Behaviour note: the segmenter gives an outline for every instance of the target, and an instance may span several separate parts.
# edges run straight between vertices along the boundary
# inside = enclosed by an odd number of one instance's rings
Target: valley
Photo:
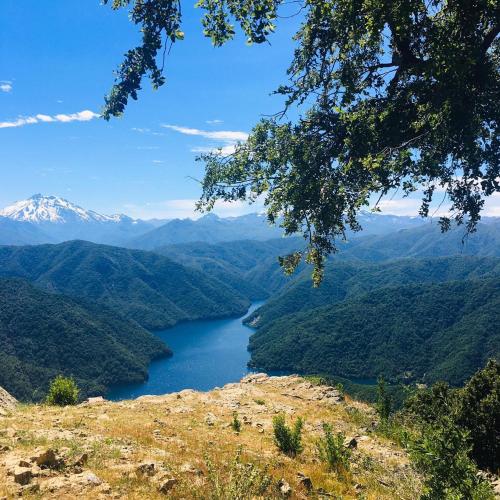
[[[43,400],[49,379],[58,372],[76,377],[84,396],[108,394],[116,400],[148,393],[160,394],[190,387],[205,390],[237,380],[250,369],[320,375],[345,380],[372,379],[383,374],[391,384],[444,380],[459,386],[489,359],[499,357],[500,222],[489,217],[464,241],[461,227],[440,236],[437,225],[406,217],[365,214],[366,230],[342,243],[340,252],[327,260],[324,281],[318,289],[311,286],[310,267],[302,263],[293,276],[285,276],[276,258],[303,248],[301,237],[275,238],[278,228],[270,228],[259,215],[225,219],[209,216],[196,220],[169,221],[144,233],[143,243],[136,237],[136,247],[153,248],[147,251],[71,239],[77,225],[87,234],[100,224],[122,224],[124,217],[100,215],[59,198],[37,195],[2,211],[3,217],[16,227],[43,230],[65,240],[59,243],[20,245],[0,245],[0,282],[7,297],[0,320],[4,361],[0,376],[0,384],[21,400]],[[112,342],[129,361],[120,363],[112,348],[94,345],[92,339],[107,335],[94,310],[114,326]],[[49,349],[41,353],[43,342],[52,345],[56,333],[65,335],[61,349],[77,353],[88,352],[88,359],[59,355]],[[11,321],[23,326],[22,335],[8,326]],[[129,341],[134,335],[139,340],[139,352]],[[67,318],[61,319],[62,303],[68,308]],[[22,324],[12,313],[23,310]],[[81,318],[93,315],[92,327]],[[118,345],[124,334],[128,344]],[[11,379],[15,370],[23,376]]]
[[[122,217],[103,217],[52,197],[39,197],[37,210],[30,201],[22,216],[0,220],[10,231],[3,234],[8,244],[0,245],[0,425],[0,495],[105,498],[111,495],[144,498],[205,498],[218,490],[217,500],[248,498],[264,492],[266,498],[326,498],[334,494],[344,498],[416,498],[422,494],[423,484],[411,443],[421,443],[426,417],[434,421],[447,407],[456,421],[446,434],[463,427],[473,438],[473,457],[482,468],[494,470],[499,438],[491,438],[500,343],[500,220],[489,217],[465,241],[460,226],[442,236],[434,224],[397,216],[365,215],[367,229],[341,243],[339,252],[326,260],[322,286],[312,287],[311,267],[302,262],[292,276],[285,275],[277,258],[303,249],[304,240],[297,236],[276,238],[278,228],[268,229],[261,216],[170,221],[119,244],[116,227],[101,239],[109,224],[122,224]],[[280,452],[277,425],[279,417],[295,424],[305,418],[299,457]],[[56,410],[46,403],[58,376],[76,385],[75,405]],[[348,470],[333,472],[319,445],[345,451]],[[473,487],[489,493],[500,485],[493,474]],[[76,230],[93,240],[73,239]],[[328,425],[338,433],[326,440]],[[56,465],[41,463],[50,456]]]

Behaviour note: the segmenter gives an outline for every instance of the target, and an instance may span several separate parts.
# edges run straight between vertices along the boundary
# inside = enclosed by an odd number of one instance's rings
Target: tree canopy
[[[301,24],[295,37],[297,45],[286,83],[276,90],[284,97],[286,109],[297,108],[299,119],[290,122],[284,113],[259,121],[245,143],[239,144],[233,154],[210,153],[200,156],[207,166],[198,208],[209,211],[217,200],[253,200],[264,195],[269,221],[279,221],[287,234],[302,232],[308,241],[305,258],[315,266],[314,281],[320,283],[325,256],[336,250],[336,240],[345,238],[346,230],[360,230],[357,214],[367,205],[377,209],[380,199],[397,189],[403,195],[422,190],[421,216],[428,216],[435,197],[451,204],[449,215],[440,219],[442,229],[447,231],[453,221],[474,232],[487,196],[500,192],[500,2],[493,0],[298,0]],[[180,0],[113,0],[113,8],[130,7],[132,21],[142,27],[142,44],[126,54],[104,108],[105,119],[122,114],[130,97],[136,100],[143,76],[148,75],[155,87],[163,86],[162,61],[170,45],[183,38]],[[199,0],[197,6],[205,10],[203,25],[205,34],[217,47],[232,39],[238,25],[252,44],[266,42],[272,34],[286,0]],[[301,251],[281,259],[285,270],[292,271],[304,256]]]

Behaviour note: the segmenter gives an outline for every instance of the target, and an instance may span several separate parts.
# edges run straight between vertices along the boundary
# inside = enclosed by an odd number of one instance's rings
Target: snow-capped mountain
[[[28,199],[16,202],[0,211],[0,215],[16,221],[21,221],[35,223],[66,223],[79,221],[80,222],[111,222],[118,223],[130,218],[123,215],[115,215],[109,216],[100,214],[91,210],[86,210],[75,204],[65,199],[54,196],[44,196],[40,194],[36,194]]]
[[[36,230],[37,237],[32,241],[28,238],[25,243],[39,243],[40,240],[50,242],[60,242],[75,239],[81,239],[99,243],[104,243],[120,245],[132,238],[153,229],[155,225],[145,221],[135,220],[125,215],[104,215],[91,210],[85,209],[61,197],[37,194],[25,200],[19,201],[7,207],[0,211],[0,220],[11,222],[10,226],[4,223],[2,227],[9,227],[9,231],[5,232],[0,242],[4,244],[12,240],[12,244],[20,244],[19,229],[23,225],[22,234],[29,235],[28,226]],[[17,224],[15,238],[13,232],[14,226],[11,224]],[[8,235],[12,233],[12,237]]]

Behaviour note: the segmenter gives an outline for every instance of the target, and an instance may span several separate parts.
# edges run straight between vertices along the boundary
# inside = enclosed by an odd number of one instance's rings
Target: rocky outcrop
[[[343,397],[334,387],[313,384],[298,376],[272,377],[262,374],[251,374],[240,381],[205,393],[188,390],[161,396],[144,396],[132,401],[113,402],[97,399],[74,407],[18,406],[11,399],[8,412],[0,418],[0,499],[17,497],[98,499],[113,498],[208,498],[216,492],[218,498],[306,499],[311,498],[359,498],[359,493],[376,499],[419,498],[420,480],[410,466],[405,451],[376,433],[371,424],[376,418],[372,407]],[[329,422],[336,431],[344,434],[351,453],[350,475],[336,477],[318,458],[316,442],[323,432],[323,422]],[[300,416],[303,420],[303,452],[294,459],[280,453],[274,442],[272,418],[281,413],[290,425]],[[242,426],[236,433],[231,424],[236,416]]]
[[[14,410],[17,404],[17,400],[12,396],[4,389],[0,386],[0,415],[4,415],[13,410]]]

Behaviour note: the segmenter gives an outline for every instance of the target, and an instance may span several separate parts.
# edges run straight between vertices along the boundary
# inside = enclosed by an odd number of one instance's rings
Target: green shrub
[[[292,429],[286,424],[284,415],[281,414],[274,417],[273,420],[274,442],[280,451],[289,456],[294,457],[302,451],[302,436],[303,420],[299,417],[295,422]]]
[[[75,405],[78,401],[79,390],[76,383],[73,378],[64,377],[63,375],[58,375],[51,383],[47,397],[46,402],[51,405],[63,406],[70,405]]]
[[[231,427],[233,431],[237,432],[235,433],[240,433],[242,426],[241,421],[239,420],[237,412],[234,412],[233,414],[233,418],[231,423]]]
[[[389,418],[392,411],[392,397],[388,394],[385,381],[383,377],[379,377],[377,381],[377,398],[376,409],[379,416],[382,421],[387,421]]]
[[[251,498],[272,498],[269,491],[272,484],[272,479],[265,468],[263,469],[252,463],[243,463],[241,459],[241,447],[228,467],[224,468],[215,466],[210,457],[205,456],[205,463],[208,471],[207,478],[210,484],[210,492],[207,498],[211,500],[243,500]]]
[[[500,468],[500,364],[494,360],[490,360],[484,369],[477,371],[461,390],[451,388],[445,383],[439,382],[428,388],[419,390],[406,401],[404,411],[412,422],[421,427],[428,425],[434,425],[444,419],[450,419],[455,425],[468,433],[471,445],[470,456],[479,467],[489,469],[494,472]]]
[[[329,381],[324,377],[319,375],[304,375],[303,378],[307,381],[313,385],[318,386],[325,385],[329,385]]]
[[[254,402],[259,405],[265,405],[265,401],[262,399],[254,399]]]
[[[345,440],[345,435],[340,432],[335,435],[331,425],[323,422],[323,437],[317,440],[316,445],[319,457],[321,461],[327,464],[330,470],[335,471],[342,474],[349,469],[349,461],[351,454],[350,449],[344,444]]]
[[[438,424],[426,426],[421,435],[410,444],[410,455],[416,467],[424,475],[424,492],[421,500],[489,500],[494,498],[490,485],[478,476],[476,466],[469,456],[471,448],[468,432],[460,428],[449,418],[445,417]]]
[[[485,368],[476,372],[463,388],[458,391],[458,406],[456,424],[469,431],[472,446],[471,455],[480,467],[489,469],[494,472],[500,470],[500,364],[495,360],[489,360]]]

